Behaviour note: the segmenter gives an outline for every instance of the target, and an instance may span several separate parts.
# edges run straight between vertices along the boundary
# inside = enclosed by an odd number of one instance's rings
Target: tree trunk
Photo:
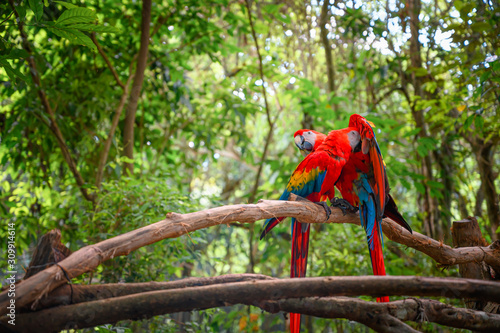
[[[424,225],[426,232],[429,236],[434,238],[443,239],[444,235],[442,228],[439,222],[438,206],[436,199],[432,197],[430,189],[425,181],[433,181],[432,166],[432,159],[430,154],[420,159],[422,168],[422,174],[425,178],[423,185],[425,187],[425,191],[423,195]],[[410,29],[411,33],[409,55],[412,68],[422,68],[421,50],[421,46],[418,39],[419,35],[419,25],[420,27],[419,17],[421,10],[421,4],[420,0],[409,0],[407,3],[407,8],[410,18]],[[411,108],[412,114],[417,127],[421,129],[417,137],[422,138],[428,137],[425,121],[424,111],[416,107],[414,102]],[[421,76],[417,76],[414,70],[411,74],[411,81],[415,95],[425,99],[424,92],[422,87],[423,83]]]
[[[460,221],[454,221],[452,231],[453,243],[455,247],[487,246],[487,244],[483,237],[477,220],[473,217],[468,217],[470,218]],[[464,278],[483,280],[492,280],[490,271],[490,267],[483,262],[459,264],[459,273]],[[467,308],[478,310],[482,310],[486,306],[487,302],[483,301],[466,300],[466,304]]]
[[[333,60],[331,46],[330,42],[328,38],[328,31],[325,25],[330,21],[329,8],[329,0],[324,0],[320,16],[320,34],[322,43],[325,50],[325,56],[327,69],[328,87],[328,93],[332,94],[331,93],[335,91],[335,73],[333,64]]]
[[[484,196],[485,201],[486,201],[488,217],[490,222],[490,227],[492,240],[500,239],[500,233],[497,229],[499,228],[500,224],[499,195],[495,186],[495,177],[493,173],[492,166],[494,165],[493,158],[493,151],[494,145],[490,142],[486,143],[481,139],[475,139],[476,143],[474,149],[476,153],[476,158],[478,163],[478,167],[481,179]]]
[[[147,62],[148,51],[150,31],[151,13],[151,0],[143,0],[140,47],[138,55],[137,64],[132,86],[129,103],[127,109],[124,126],[123,133],[124,156],[133,160],[134,137],[135,120],[138,102],[144,79],[144,73],[146,68]],[[133,173],[133,163],[125,162],[123,172],[132,175]]]

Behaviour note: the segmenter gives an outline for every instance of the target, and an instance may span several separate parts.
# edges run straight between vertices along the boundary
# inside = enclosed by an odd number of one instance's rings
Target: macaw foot
[[[313,202],[316,204],[323,207],[326,213],[327,218],[325,219],[328,220],[331,214],[331,209],[327,204],[327,203],[322,201],[320,202]]]
[[[341,209],[343,213],[344,216],[345,214],[346,216],[347,212],[356,213],[359,209],[356,207],[352,206],[349,202],[344,199],[337,198],[335,197],[331,203],[332,208],[333,207],[336,207]]]

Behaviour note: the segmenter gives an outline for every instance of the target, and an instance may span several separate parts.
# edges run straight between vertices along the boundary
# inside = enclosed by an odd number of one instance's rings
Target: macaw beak
[[[303,156],[305,157],[310,153],[311,153],[313,149],[313,145],[309,142],[304,140],[306,139],[301,135],[297,135],[294,140],[296,145],[300,151]]]

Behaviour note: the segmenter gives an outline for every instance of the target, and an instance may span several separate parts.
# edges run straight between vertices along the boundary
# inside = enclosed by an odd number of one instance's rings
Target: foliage
[[[64,243],[73,250],[157,221],[170,211],[187,212],[229,203],[245,203],[251,198],[277,198],[301,157],[292,145],[293,132],[307,126],[323,132],[346,126],[350,114],[357,112],[374,122],[391,183],[391,192],[414,229],[450,243],[450,221],[477,215],[487,241],[500,236],[491,217],[486,183],[498,189],[500,128],[499,105],[500,64],[499,49],[500,9],[485,1],[421,2],[418,35],[412,34],[411,1],[330,2],[326,28],[333,57],[334,91],[328,91],[325,49],[320,39],[322,2],[293,1],[249,2],[259,46],[256,50],[244,2],[176,0],[156,1],[152,7],[148,59],[136,117],[133,160],[123,155],[123,111],[105,164],[103,181],[96,184],[97,166],[124,91],[117,80],[125,84],[135,72],[140,41],[141,2],[89,0],[84,2],[20,0],[0,4],[0,162],[0,214],[2,221],[15,223],[19,263],[25,268],[38,238],[52,228],[61,228]],[[272,237],[258,242],[259,226],[221,226],[192,233],[188,237],[160,242],[109,262],[74,282],[104,282],[163,281],[184,277],[253,272],[282,277],[288,276],[289,250],[289,221],[274,229]],[[146,321],[99,327],[98,331],[179,331],[200,332],[254,331],[254,327],[284,331],[283,317],[263,314],[251,307],[233,307],[173,316],[162,316]],[[312,227],[309,275],[370,275],[363,229],[356,226],[324,225]],[[430,258],[387,241],[385,254],[389,275],[458,276],[457,268],[441,271]],[[347,322],[313,318],[307,324],[315,330],[359,331],[361,327]],[[63,138],[63,143],[54,135],[53,120],[40,99],[40,87],[46,95]],[[77,183],[60,146],[66,145],[85,184]],[[123,162],[134,162],[134,175],[123,176]],[[34,83],[30,59],[35,62],[42,87]],[[4,256],[7,228],[0,229],[1,252]],[[81,186],[95,195],[95,201],[88,201],[81,195]],[[479,167],[486,147],[489,168]],[[117,76],[112,71],[96,45],[101,46]],[[260,72],[258,52],[262,55],[263,80]],[[20,25],[26,33],[27,43],[23,43]],[[411,52],[416,40],[420,51]],[[261,179],[254,192],[258,171]],[[263,84],[269,101],[264,102]],[[429,216],[437,216],[431,227]],[[430,164],[430,174],[423,170]]]

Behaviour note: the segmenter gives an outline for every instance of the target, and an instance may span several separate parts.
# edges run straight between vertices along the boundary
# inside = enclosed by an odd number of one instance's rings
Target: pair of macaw
[[[411,228],[398,211],[397,207],[389,192],[389,186],[382,156],[372,128],[373,124],[360,115],[354,114],[350,117],[348,128],[333,131],[327,135],[307,129],[297,131],[294,136],[295,143],[305,158],[294,171],[280,200],[288,200],[290,192],[324,206],[328,217],[331,212],[325,201],[328,197],[333,206],[339,207],[344,211],[355,211],[358,206],[361,223],[366,232],[371,261],[374,275],[386,275],[382,249],[383,242],[382,231],[382,217],[389,217],[411,232]],[[292,238],[291,277],[305,277],[306,272],[310,225],[292,220]],[[266,220],[261,236],[261,239],[284,218],[280,217]],[[300,331],[300,314],[291,313],[290,318],[290,330],[294,333]],[[343,199],[335,198],[335,186],[340,192]],[[378,302],[389,302],[389,297],[376,298]]]

